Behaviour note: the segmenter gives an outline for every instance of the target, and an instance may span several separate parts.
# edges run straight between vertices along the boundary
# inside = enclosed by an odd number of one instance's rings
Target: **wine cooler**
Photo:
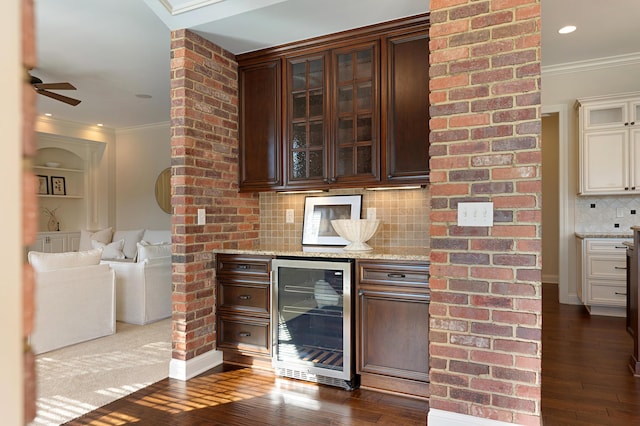
[[[279,258],[272,261],[272,295],[273,365],[277,375],[335,386],[351,390],[357,387],[357,381],[354,374],[353,341],[354,330],[352,318],[352,281],[354,273],[353,260],[346,259],[326,260],[316,260],[305,258]]]

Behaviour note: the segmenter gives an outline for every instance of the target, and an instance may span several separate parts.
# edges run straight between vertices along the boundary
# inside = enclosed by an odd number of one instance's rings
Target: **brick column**
[[[430,38],[431,142],[431,278],[432,298],[430,308],[430,425],[444,424],[443,418],[464,418],[469,416],[527,425],[540,425],[541,347],[541,155],[540,130],[540,0],[432,0]],[[463,201],[489,201],[494,203],[494,227],[457,227],[457,204]]]
[[[171,53],[171,103],[172,209],[173,291],[173,359],[186,361],[215,349],[216,329],[213,250],[221,248],[252,248],[259,235],[259,210],[257,194],[238,194],[238,88],[237,64],[233,55],[188,30],[180,30],[172,32]],[[206,209],[206,225],[197,225],[197,209]]]

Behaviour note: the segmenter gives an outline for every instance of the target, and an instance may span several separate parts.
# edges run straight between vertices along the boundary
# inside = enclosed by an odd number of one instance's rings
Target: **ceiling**
[[[77,0],[35,0],[38,67],[31,72],[46,83],[71,82],[78,90],[56,92],[82,100],[78,106],[73,107],[43,96],[38,96],[38,113],[51,113],[55,119],[88,124],[102,123],[107,127],[116,129],[165,122],[169,121],[170,30],[188,28],[235,54],[425,12],[429,7],[429,0],[120,0],[97,1]],[[552,69],[594,59],[640,61],[640,49],[633,36],[640,13],[640,0],[618,0],[613,7],[602,8],[602,0],[542,0],[542,69]],[[578,31],[561,37],[556,29],[568,24],[577,25]]]

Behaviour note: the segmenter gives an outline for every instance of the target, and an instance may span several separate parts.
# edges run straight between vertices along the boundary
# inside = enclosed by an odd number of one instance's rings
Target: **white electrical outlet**
[[[493,202],[464,202],[458,203],[458,226],[475,226],[488,227],[493,226]]]
[[[375,220],[376,218],[376,208],[370,207],[366,209],[366,219],[371,220]]]
[[[623,208],[617,208],[616,211],[616,216],[617,218],[621,218],[624,217]]]
[[[204,209],[198,209],[197,214],[197,224],[200,225],[205,225],[206,223],[206,210]]]
[[[293,224],[294,222],[294,210],[292,209],[286,209],[286,223],[289,224]]]

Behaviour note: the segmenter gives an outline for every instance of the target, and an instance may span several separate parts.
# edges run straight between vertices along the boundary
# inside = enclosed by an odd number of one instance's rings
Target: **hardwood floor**
[[[627,366],[633,343],[631,336],[625,330],[625,319],[590,315],[583,306],[558,305],[557,285],[544,284],[543,289],[543,335],[542,386],[542,410],[544,426],[579,425],[640,425],[640,378],[634,378]]]
[[[123,425],[128,424],[161,426],[170,425],[227,425],[232,426],[267,425],[425,425],[428,405],[423,401],[359,389],[353,392],[286,379],[279,379],[264,371],[224,365],[186,382],[170,379],[163,380],[72,421],[67,425]],[[640,379],[633,378],[627,366],[627,361],[632,349],[632,338],[625,332],[625,318],[591,317],[582,306],[558,305],[557,286],[545,284],[543,294],[543,335],[542,410],[544,426],[585,425],[640,425]]]

